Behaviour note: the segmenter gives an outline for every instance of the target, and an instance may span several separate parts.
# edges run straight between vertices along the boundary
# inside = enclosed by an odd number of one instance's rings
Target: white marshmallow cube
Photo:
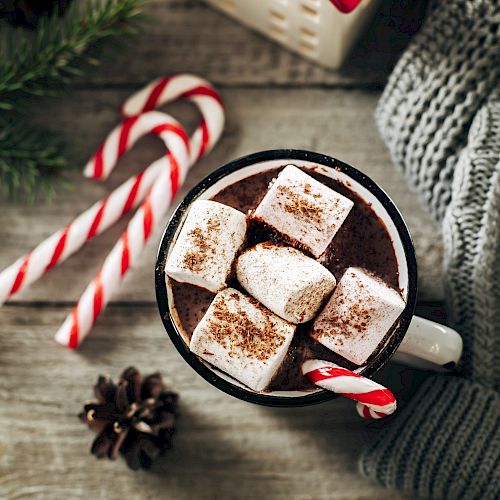
[[[332,296],[315,321],[311,332],[311,336],[328,348],[350,361],[358,365],[363,365],[379,345],[404,310],[406,305],[400,294],[380,279],[359,268],[348,268],[340,280]]]
[[[229,276],[234,259],[245,238],[247,225],[245,215],[234,208],[210,200],[196,200],[191,206],[183,226],[167,259],[165,270],[166,275],[177,281],[192,284],[216,292],[226,287],[226,282]]]
[[[292,247],[275,245],[271,243],[261,243],[246,251],[237,259],[236,268],[237,279],[243,288],[270,310],[291,323],[302,323],[311,320],[335,287],[336,283],[335,276],[318,262]]]
[[[263,391],[268,385],[284,359],[294,334],[295,327],[267,310],[253,299],[232,288],[227,288],[216,295],[206,313],[194,331],[190,343],[190,350],[195,354],[255,391]]]
[[[317,257],[324,252],[349,213],[353,205],[352,201],[321,183],[291,164],[282,170],[261,202],[255,210],[253,218],[266,224],[281,233],[293,243],[297,243]]]

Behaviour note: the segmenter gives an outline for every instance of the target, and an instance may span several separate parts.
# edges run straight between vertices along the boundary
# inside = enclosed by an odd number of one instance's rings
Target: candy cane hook
[[[166,212],[179,187],[180,179],[184,178],[189,166],[189,144],[182,128],[172,117],[164,116],[170,119],[163,124],[163,131],[159,134],[168,148],[169,155],[156,161],[161,167],[161,171],[144,203],[134,215],[127,226],[126,230],[106,258],[100,271],[87,287],[73,310],[56,334],[56,341],[70,348],[76,348],[88,334],[103,309],[118,289],[123,278],[131,266],[136,263],[143,248],[151,235],[153,228]]]
[[[197,105],[202,115],[200,124],[190,138],[188,151],[189,157],[186,161],[178,162],[177,147],[170,146],[169,165],[165,165],[153,186],[150,194],[143,205],[131,220],[126,230],[106,259],[100,271],[88,286],[73,311],[66,319],[56,335],[56,340],[62,344],[75,349],[87,335],[104,307],[118,288],[126,272],[135,263],[140,252],[151,234],[151,229],[165,214],[178,188],[184,180],[190,167],[201,156],[209,152],[220,136],[224,121],[224,113],[220,97],[205,81],[191,75],[180,75],[175,77],[160,79],[154,82],[128,99],[122,108],[122,113],[133,118],[139,113],[147,113],[156,106],[178,99],[189,99]],[[110,173],[115,163],[105,143],[84,170],[86,175],[98,178],[105,178]],[[117,142],[116,134],[112,137],[113,145]],[[177,172],[173,181],[172,171]],[[165,190],[168,184],[167,195]]]
[[[60,229],[38,245],[28,254],[24,256],[0,273],[0,305],[20,291],[37,280],[53,267],[62,262],[77,251],[86,243],[106,230],[124,215],[139,204],[149,191],[161,168],[157,162],[153,162],[141,173],[130,178],[113,191],[104,199],[99,201],[86,210],[66,226]],[[151,133],[158,135],[167,115],[154,111],[124,121],[109,134],[104,144],[115,143],[116,136],[120,137],[113,158],[109,153],[107,165],[112,168],[127,151],[143,136]],[[123,137],[129,139],[124,141]]]
[[[333,392],[341,396],[357,401],[357,409],[359,414],[365,418],[381,418],[389,415],[395,412],[397,407],[397,403],[395,398],[391,391],[374,381],[356,373],[330,362],[319,360],[308,360],[302,364],[302,372],[310,381],[319,387]]]
[[[183,182],[191,166],[202,156],[210,151],[221,135],[225,121],[222,99],[208,82],[194,75],[182,74],[156,80],[127,99],[122,108],[123,122],[112,130],[101,146],[85,167],[84,173],[88,178],[103,179],[108,177],[123,154],[133,146],[139,138],[149,133],[157,135],[169,146],[166,155],[150,164],[143,172],[130,178],[103,199],[90,207],[69,224],[52,235],[0,273],[0,305],[74,253],[88,241],[108,228],[122,216],[145,200],[143,205],[129,223],[127,229],[108,256],[100,272],[87,289],[70,317],[78,317],[79,336],[65,332],[64,324],[56,336],[59,342],[74,348],[84,337],[104,306],[116,290],[128,268],[134,264],[152,229],[166,211],[177,189]],[[153,109],[165,103],[180,99],[189,100],[197,106],[201,115],[200,123],[189,140],[184,130],[174,119]],[[84,312],[90,310],[84,297],[92,297],[93,307],[92,314]],[[65,325],[72,323],[67,319]]]

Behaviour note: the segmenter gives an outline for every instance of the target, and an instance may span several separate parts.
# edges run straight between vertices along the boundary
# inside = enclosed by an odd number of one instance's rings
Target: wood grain
[[[183,360],[166,337],[154,304],[153,271],[155,252],[162,229],[157,229],[138,265],[126,278],[121,291],[100,318],[93,332],[77,353],[54,344],[53,335],[123,229],[124,220],[0,309],[0,480],[0,498],[75,499],[286,499],[400,499],[404,496],[383,489],[358,476],[356,460],[373,430],[358,418],[350,401],[339,400],[309,408],[277,409],[249,405],[225,395],[201,379]],[[119,118],[117,111],[123,99],[145,82],[160,75],[186,71],[202,75],[220,86],[228,114],[224,136],[212,154],[194,167],[178,199],[207,173],[236,157],[263,149],[289,147],[309,149],[330,154],[360,168],[378,182],[398,204],[413,234],[420,270],[420,302],[434,302],[419,312],[442,321],[441,252],[440,236],[399,173],[395,171],[372,120],[376,102],[392,66],[418,25],[422,9],[414,2],[384,1],[375,20],[342,70],[332,72],[306,61],[245,28],[197,0],[149,0],[146,13],[153,21],[127,49],[114,55],[91,76],[77,81],[77,91],[63,98],[36,103],[33,120],[64,135],[76,168],[80,168]],[[129,472],[123,462],[114,463],[98,461],[88,453],[92,436],[76,418],[82,401],[93,396],[91,388],[99,372],[116,376],[131,363],[146,371],[160,369],[171,386],[181,394],[180,417],[174,448],[151,472]],[[78,170],[72,174],[74,191],[62,191],[50,204],[22,205],[0,202],[0,270],[162,153],[162,144],[146,137],[123,160],[108,181],[99,183],[83,180]],[[416,372],[393,368],[381,375],[403,402],[420,383]],[[167,109],[192,131],[199,117],[190,105],[177,104]]]
[[[422,15],[418,2],[402,2],[402,7],[389,0],[385,0],[378,12],[371,27],[362,39],[343,68],[337,71],[327,70],[303,59],[264,37],[247,29],[199,0],[150,0],[145,13],[151,20],[144,28],[144,33],[125,50],[116,54],[89,79],[85,80],[84,84],[121,86],[146,82],[162,73],[193,71],[222,86],[246,85],[257,86],[331,86],[381,88],[402,50],[406,46]]]
[[[400,174],[395,170],[373,123],[373,113],[379,92],[309,89],[224,89],[222,93],[228,111],[227,124],[223,138],[212,154],[196,165],[179,195],[178,200],[201,178],[219,166],[239,156],[260,150],[284,147],[302,148],[327,153],[360,168],[384,188],[400,208],[413,235],[420,269],[420,300],[442,300],[441,273],[442,250],[439,234]],[[152,139],[145,139],[126,156],[108,181],[101,183],[82,179],[75,172],[75,190],[64,192],[49,205],[21,206],[4,205],[0,213],[0,227],[7,228],[2,233],[2,251],[0,255],[0,268],[4,267],[107,193],[111,188],[163,153],[163,146]],[[52,118],[50,127],[64,133],[74,153],[82,159],[97,148],[99,142],[116,122],[118,105],[129,92],[112,90],[108,91],[81,91],[52,105],[36,117],[41,122],[49,112]],[[16,296],[14,301],[75,301],[98,269],[106,253],[117,239],[125,224],[120,223],[110,231],[99,237],[68,261],[52,271],[29,289]],[[162,232],[160,227],[150,241],[136,269],[129,273],[121,290],[113,300],[154,302],[152,279],[157,245]],[[189,105],[184,104],[167,108],[191,129],[198,118]]]
[[[79,352],[74,352],[57,346],[51,336],[66,312],[60,308],[46,308],[37,315],[29,308],[8,306],[3,311],[0,339],[0,392],[3,403],[0,408],[0,497],[7,499],[31,498],[44,499],[99,498],[238,499],[265,498],[364,499],[383,498],[387,500],[401,498],[398,494],[385,491],[358,476],[356,461],[365,440],[366,424],[356,416],[352,401],[338,400],[307,408],[289,409],[266,408],[244,403],[222,393],[205,382],[185,363],[165,335],[154,307],[110,308]],[[117,377],[122,369],[132,363],[144,371],[160,369],[169,385],[181,394],[180,417],[174,448],[152,472],[129,472],[121,459],[116,463],[98,461],[88,452],[93,436],[76,417],[83,400],[92,398],[92,388],[97,374],[103,372]]]

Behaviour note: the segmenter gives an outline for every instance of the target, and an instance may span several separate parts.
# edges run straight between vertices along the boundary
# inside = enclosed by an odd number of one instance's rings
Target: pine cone
[[[155,459],[163,454],[171,447],[175,426],[176,407],[178,395],[167,390],[163,384],[161,373],[154,373],[144,378],[136,368],[130,367],[123,372],[117,385],[108,377],[100,375],[93,390],[98,402],[85,404],[79,418],[98,434],[91,447],[91,453],[100,458],[116,459],[119,453],[123,455],[129,467],[134,470],[141,468],[149,469]]]

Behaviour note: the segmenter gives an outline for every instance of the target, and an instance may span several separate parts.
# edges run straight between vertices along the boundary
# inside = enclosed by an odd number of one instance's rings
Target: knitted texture
[[[394,163],[404,172],[435,220],[442,221],[446,208],[450,202],[450,193],[454,170],[461,150],[465,144],[470,125],[477,111],[497,83],[500,70],[498,36],[500,21],[500,9],[498,0],[444,0],[433,3],[424,28],[416,36],[394,69],[376,111],[376,120],[382,135],[390,150]]]
[[[444,278],[450,322],[464,338],[464,354],[459,369],[460,378],[435,375],[426,381],[406,408],[388,422],[360,457],[360,469],[362,473],[386,486],[402,489],[414,498],[500,500],[500,368],[500,92],[499,88],[500,50],[499,36],[500,4],[497,0],[452,0],[434,3],[425,25],[396,66],[377,108],[376,121],[394,160],[442,228],[444,251]]]
[[[458,378],[442,376],[433,376],[422,385],[412,401],[375,439],[364,452],[359,463],[362,474],[377,479],[386,486],[403,490],[415,498],[423,498],[473,500],[492,500],[500,498],[500,482],[498,467],[500,459],[500,398],[497,392]]]
[[[447,295],[450,321],[461,334],[464,341],[464,352],[461,369],[465,376],[495,389],[500,390],[500,155],[500,93],[494,92],[485,106],[477,113],[471,128],[468,145],[463,151],[456,166],[451,192],[451,200],[443,222],[444,252],[444,278]]]

